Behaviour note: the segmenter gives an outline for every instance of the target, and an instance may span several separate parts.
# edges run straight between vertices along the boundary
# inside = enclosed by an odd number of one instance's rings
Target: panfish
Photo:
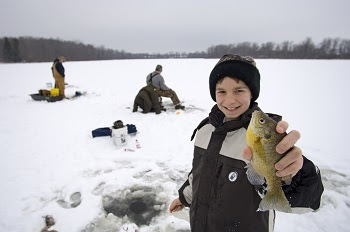
[[[284,155],[277,153],[276,148],[277,144],[282,140],[286,133],[280,134],[276,131],[277,122],[261,111],[254,111],[249,125],[247,131],[246,138],[248,147],[250,148],[253,154],[251,161],[248,165],[247,176],[249,181],[254,185],[263,185],[266,180],[267,188],[267,192],[260,202],[258,210],[264,211],[272,209],[284,212],[292,212],[291,207],[282,189],[282,182],[282,178],[278,177],[276,173],[275,165]],[[291,181],[291,176],[283,179],[289,185]]]

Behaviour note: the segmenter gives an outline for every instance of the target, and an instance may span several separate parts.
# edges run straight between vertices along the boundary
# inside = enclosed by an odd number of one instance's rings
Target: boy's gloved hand
[[[299,132],[295,130],[290,131],[276,147],[276,151],[280,154],[284,154],[287,150],[289,152],[278,162],[275,165],[276,171],[277,169],[276,175],[280,177],[290,175],[295,176],[298,171],[302,168],[303,162],[302,152],[300,148],[293,145],[300,139],[301,136]],[[288,128],[288,123],[284,121],[279,121],[276,127],[276,131],[279,133],[285,133]],[[252,156],[251,150],[247,146],[243,152],[244,157],[248,160],[250,160]]]

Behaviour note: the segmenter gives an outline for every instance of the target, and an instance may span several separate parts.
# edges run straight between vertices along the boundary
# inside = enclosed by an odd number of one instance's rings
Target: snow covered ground
[[[137,231],[182,232],[189,231],[188,210],[172,214],[168,212],[169,203],[177,196],[177,188],[182,184],[191,168],[193,144],[190,140],[193,130],[202,119],[206,117],[214,103],[210,98],[208,86],[208,75],[218,59],[167,59],[163,60],[124,60],[63,63],[66,69],[67,95],[71,96],[77,91],[87,91],[87,95],[79,98],[52,103],[33,101],[29,95],[45,87],[47,82],[54,83],[51,74],[51,63],[9,64],[0,64],[0,129],[0,181],[1,185],[0,200],[0,231],[40,231],[44,226],[43,216],[52,215],[57,223],[51,228],[61,231]],[[318,165],[322,172],[325,188],[321,206],[317,212],[300,215],[277,213],[275,231],[312,231],[349,231],[350,203],[350,157],[348,153],[349,117],[350,110],[346,99],[350,82],[348,75],[349,60],[256,60],[262,77],[259,104],[264,111],[281,114],[290,125],[290,129],[298,129],[303,136],[297,145],[303,149],[304,154]],[[132,113],[130,108],[139,89],[145,85],[145,78],[158,64],[162,64],[166,84],[175,90],[186,106],[191,104],[203,109],[189,112],[178,111],[164,112],[159,115]],[[134,151],[127,151],[115,147],[111,138],[107,137],[92,138],[91,131],[100,127],[109,127],[117,120],[121,120],[126,124],[135,124],[139,133],[135,136],[130,136],[127,148]],[[140,142],[142,148],[136,148],[136,139]]]

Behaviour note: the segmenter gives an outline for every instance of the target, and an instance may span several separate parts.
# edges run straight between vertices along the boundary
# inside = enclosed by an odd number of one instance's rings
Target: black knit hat
[[[209,78],[209,83],[210,93],[213,100],[216,101],[216,85],[218,81],[222,78],[227,77],[233,77],[243,81],[249,88],[252,94],[252,98],[251,102],[253,102],[258,98],[260,90],[260,74],[258,69],[257,69],[255,61],[250,57],[245,57],[237,55],[232,54],[228,54],[223,56],[215,66],[212,71]]]

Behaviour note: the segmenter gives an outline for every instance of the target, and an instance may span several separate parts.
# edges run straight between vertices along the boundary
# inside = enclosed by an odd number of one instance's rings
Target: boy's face
[[[249,108],[252,97],[251,91],[247,85],[242,81],[238,79],[229,77],[226,77],[218,81],[216,85],[216,102],[219,108],[225,115],[227,121],[237,119],[241,115]]]

